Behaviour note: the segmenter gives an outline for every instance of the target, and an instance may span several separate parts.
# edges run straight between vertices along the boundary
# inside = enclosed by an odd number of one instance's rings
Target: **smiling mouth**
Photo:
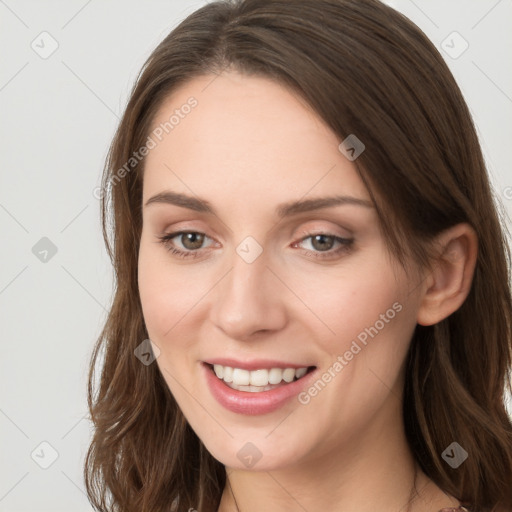
[[[256,393],[266,391],[280,387],[299,380],[316,368],[316,366],[303,367],[299,368],[265,368],[253,370],[248,370],[215,364],[205,363],[219,380],[223,381],[228,387],[235,390]]]

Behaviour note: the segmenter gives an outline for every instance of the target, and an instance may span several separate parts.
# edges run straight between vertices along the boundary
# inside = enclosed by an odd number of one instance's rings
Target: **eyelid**
[[[350,230],[337,225],[328,226],[322,225],[323,226],[313,225],[315,226],[305,228],[301,226],[298,231],[295,231],[293,237],[304,236],[309,236],[319,234],[326,234],[342,238],[352,238],[354,233]]]
[[[311,251],[307,249],[303,249],[306,253],[310,254],[312,253],[316,254],[318,258],[322,257],[327,258],[334,255],[343,250],[347,250],[351,249],[354,243],[355,239],[352,237],[341,237],[329,232],[325,231],[322,233],[311,233],[307,234],[297,241],[292,243],[292,247],[296,247],[300,244],[309,239],[313,239],[316,235],[322,235],[328,237],[333,238],[335,243],[337,242],[340,246],[336,249],[330,249],[326,251]],[[326,256],[319,256],[323,254]]]

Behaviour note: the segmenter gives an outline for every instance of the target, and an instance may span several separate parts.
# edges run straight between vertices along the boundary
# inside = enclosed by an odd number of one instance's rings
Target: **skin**
[[[168,97],[154,119],[154,129],[193,95],[199,103],[146,157],[142,203],[165,189],[209,200],[217,214],[199,212],[171,204],[153,203],[143,207],[143,226],[139,258],[139,290],[149,337],[161,351],[156,363],[189,423],[212,455],[225,465],[239,509],[245,512],[265,510],[271,502],[273,511],[319,510],[340,511],[406,511],[411,494],[415,462],[405,439],[401,413],[404,360],[416,324],[428,325],[440,321],[460,307],[469,291],[476,257],[476,234],[463,223],[439,235],[439,248],[446,251],[431,272],[419,270],[409,275],[389,257],[374,208],[351,205],[334,206],[279,219],[275,210],[279,203],[335,195],[348,195],[372,202],[352,163],[337,149],[341,141],[303,101],[279,84],[265,78],[245,76],[231,70],[216,76],[195,78]],[[217,356],[239,359],[268,358],[311,365],[326,371],[364,329],[374,325],[396,301],[403,307],[306,406],[293,399],[273,413],[256,416],[237,414],[222,408],[207,388],[200,362]],[[434,511],[459,504],[419,471],[410,511]],[[179,259],[157,237],[180,230],[207,234],[199,250],[177,235],[168,245],[200,254],[196,258]],[[247,236],[253,237],[264,251],[250,264],[235,251]],[[324,249],[307,236],[320,233],[354,240],[349,251],[334,254],[340,244],[328,238]],[[263,455],[252,469],[247,468],[236,455],[249,440]],[[227,485],[218,511],[225,512],[238,510]]]

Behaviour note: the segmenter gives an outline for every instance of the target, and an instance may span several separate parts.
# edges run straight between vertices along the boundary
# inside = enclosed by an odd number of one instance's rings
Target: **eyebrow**
[[[299,213],[312,211],[333,206],[348,205],[353,205],[368,208],[373,208],[373,204],[369,201],[351,196],[341,195],[333,196],[294,201],[280,204],[276,209],[277,215],[282,218],[294,215]],[[164,191],[153,196],[145,202],[145,207],[155,203],[166,204],[170,204],[189,209],[199,212],[217,215],[211,203],[204,199],[170,191]]]

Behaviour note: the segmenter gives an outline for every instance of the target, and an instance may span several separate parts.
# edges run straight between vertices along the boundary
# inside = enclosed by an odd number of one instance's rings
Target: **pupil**
[[[183,245],[188,249],[196,249],[200,248],[203,243],[204,239],[203,235],[199,233],[187,233],[181,236],[185,238],[183,238],[182,241]]]
[[[315,235],[312,240],[312,244],[314,248],[321,251],[325,250],[329,250],[332,246],[334,241],[332,236],[328,235]],[[327,244],[326,242],[327,239]]]

